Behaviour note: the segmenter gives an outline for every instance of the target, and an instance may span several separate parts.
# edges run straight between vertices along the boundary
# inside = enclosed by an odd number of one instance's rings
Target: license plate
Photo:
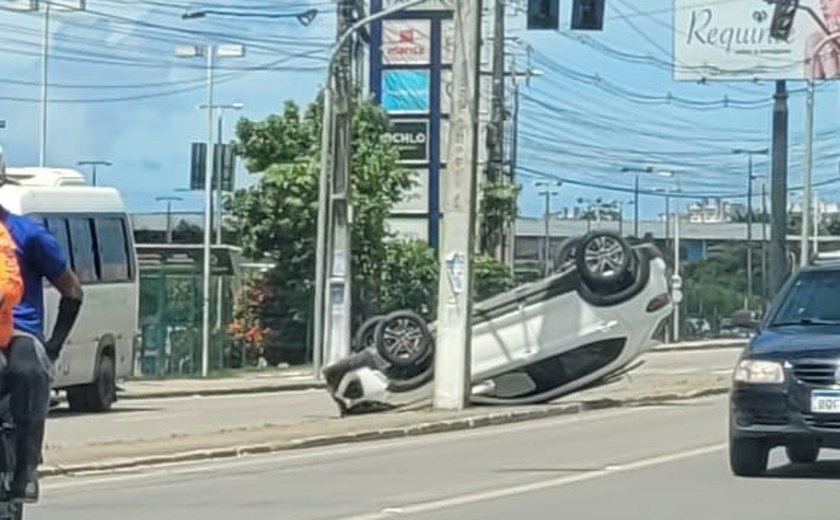
[[[811,397],[811,411],[814,413],[840,414],[840,391],[813,391]]]

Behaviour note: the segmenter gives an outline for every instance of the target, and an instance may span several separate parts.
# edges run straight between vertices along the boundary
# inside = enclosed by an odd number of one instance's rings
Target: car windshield
[[[800,324],[840,324],[840,271],[815,271],[801,273],[791,287],[783,299],[779,309],[772,322],[772,326],[778,326]]]

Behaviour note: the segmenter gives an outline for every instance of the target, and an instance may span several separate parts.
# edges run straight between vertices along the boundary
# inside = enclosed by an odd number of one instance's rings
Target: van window
[[[125,281],[130,279],[130,271],[128,249],[124,224],[122,218],[110,217],[96,218],[96,235],[100,262],[101,276],[102,282],[110,282]]]
[[[96,261],[96,252],[94,246],[94,239],[92,231],[92,223],[91,219],[74,217],[68,219],[70,238],[70,242],[72,251],[74,270],[82,283],[89,283],[98,281],[98,277]]]
[[[70,242],[66,219],[59,217],[50,217],[46,219],[46,227],[54,236],[68,261],[72,263],[71,256]]]

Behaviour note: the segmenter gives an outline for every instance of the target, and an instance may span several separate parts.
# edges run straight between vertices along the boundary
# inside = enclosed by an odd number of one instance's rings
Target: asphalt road
[[[836,459],[810,466],[791,467],[778,450],[774,452],[772,476],[764,479],[737,479],[730,474],[726,461],[726,398],[718,397],[664,406],[611,410],[518,425],[393,441],[313,450],[299,453],[241,459],[236,461],[175,466],[143,472],[45,480],[42,503],[28,510],[29,519],[93,520],[110,518],[135,519],[221,520],[233,517],[272,520],[374,520],[400,518],[431,520],[588,519],[618,518],[656,520],[819,518],[836,509],[836,478],[840,476],[840,460]]]
[[[101,415],[93,414],[72,414],[61,407],[52,413],[47,428],[47,445],[66,446],[141,440],[166,436],[181,436],[268,425],[284,425],[328,417],[338,417],[337,408],[324,390],[310,390],[298,392],[143,400],[135,400],[118,402],[113,413]],[[729,373],[734,365],[738,350],[720,350],[649,354],[646,358],[647,363],[632,373],[665,374],[679,374],[695,372]]]

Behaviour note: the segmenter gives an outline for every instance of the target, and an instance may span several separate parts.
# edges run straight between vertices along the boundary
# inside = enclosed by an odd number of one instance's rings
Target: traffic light
[[[799,5],[799,0],[776,0],[772,21],[771,20],[770,34],[773,38],[785,41],[788,39],[793,26],[795,15]]]
[[[573,0],[573,6],[571,24],[572,30],[590,30],[599,31],[603,29],[605,0]]]
[[[527,30],[559,30],[559,0],[528,0]]]

